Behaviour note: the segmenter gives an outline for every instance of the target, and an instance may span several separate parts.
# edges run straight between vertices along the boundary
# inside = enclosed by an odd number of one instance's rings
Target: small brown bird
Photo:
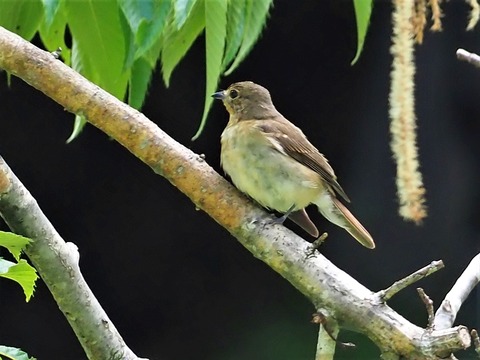
[[[261,86],[249,81],[233,83],[227,90],[220,91],[212,95],[215,99],[221,99],[230,115],[229,121],[221,136],[221,163],[224,170],[230,177],[237,188],[265,207],[285,214],[278,220],[282,222],[288,217],[314,237],[318,237],[319,232],[304,210],[310,204],[315,204],[323,216],[333,223],[345,229],[365,247],[373,249],[375,244],[370,234],[337,198],[336,193],[349,203],[347,195],[337,181],[336,175],[326,159],[307,139],[303,132],[279,113],[273,105],[269,91]]]

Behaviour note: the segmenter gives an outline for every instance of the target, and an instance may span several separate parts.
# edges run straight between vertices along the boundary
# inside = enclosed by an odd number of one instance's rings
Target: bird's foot
[[[275,217],[273,221],[277,224],[283,224],[285,221],[294,210],[295,208],[295,204],[288,209],[286,213],[285,213],[280,217]]]
[[[288,216],[288,213],[285,214],[279,217],[273,216],[272,223],[282,225],[284,223]]]

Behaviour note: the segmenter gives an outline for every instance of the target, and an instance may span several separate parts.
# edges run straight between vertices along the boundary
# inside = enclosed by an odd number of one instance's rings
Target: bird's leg
[[[280,217],[276,217],[274,218],[274,222],[278,224],[283,224],[288,217],[294,210],[296,206],[295,207],[295,204],[288,209],[286,213],[285,213]]]

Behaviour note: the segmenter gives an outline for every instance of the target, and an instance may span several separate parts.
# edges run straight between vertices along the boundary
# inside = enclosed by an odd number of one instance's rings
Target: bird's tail
[[[359,242],[364,246],[371,249],[375,248],[375,244],[372,237],[369,233],[363,226],[343,204],[334,196],[327,195],[325,194],[316,204],[321,214],[331,222],[343,228],[348,232]]]

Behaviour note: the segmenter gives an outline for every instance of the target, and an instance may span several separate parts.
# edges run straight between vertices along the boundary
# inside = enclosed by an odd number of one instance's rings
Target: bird
[[[221,166],[236,187],[263,207],[283,214],[277,221],[283,223],[288,217],[313,237],[319,237],[319,231],[309,217],[305,209],[310,204],[316,205],[319,211],[327,220],[344,229],[362,245],[371,249],[376,247],[371,235],[343,204],[336,195],[346,202],[351,202],[338,181],[333,169],[323,154],[307,139],[302,130],[289,121],[275,108],[268,90],[262,86],[250,81],[232,83],[226,90],[215,92],[211,97],[221,100],[229,113],[229,120],[221,136]]]

